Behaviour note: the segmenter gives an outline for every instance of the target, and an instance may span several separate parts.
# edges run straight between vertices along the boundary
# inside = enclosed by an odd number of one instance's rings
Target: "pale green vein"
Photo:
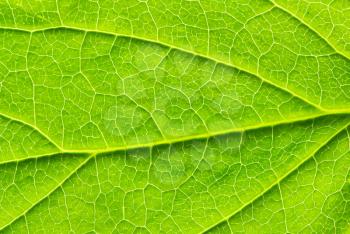
[[[58,154],[62,154],[62,151],[58,151],[56,152],[47,153],[41,154],[33,155],[25,157],[19,159],[15,159],[7,160],[0,161],[0,166],[3,165],[11,163],[18,163],[29,160],[34,160],[42,158],[50,157],[54,156]]]
[[[270,0],[277,8],[286,13],[292,17],[297,20],[303,25],[316,34],[317,34],[317,36],[324,40],[334,51],[342,56],[347,59],[350,60],[350,58],[347,52],[344,52],[339,49],[337,45],[334,44],[324,36],[323,36],[321,32],[320,32],[304,20],[286,8],[278,4],[273,0]]]
[[[274,187],[278,185],[301,166],[316,155],[316,154],[338,135],[343,131],[345,131],[350,125],[350,121],[336,131],[327,139],[318,146],[314,151],[310,152],[309,156],[306,157],[287,172],[268,187],[260,193],[258,194],[248,202],[244,204],[238,209],[231,214],[228,215],[221,220],[213,224],[201,232],[203,233],[207,232],[209,231],[222,223],[227,222],[229,219],[245,209],[247,207],[257,200],[269,191]]]
[[[22,160],[37,158],[54,155],[58,153],[83,154],[82,153],[92,154],[96,154],[109,153],[117,151],[123,151],[140,148],[150,148],[161,145],[169,145],[181,142],[188,141],[203,139],[207,139],[213,137],[224,135],[237,132],[243,132],[267,127],[271,127],[280,125],[285,124],[289,124],[302,121],[312,120],[320,117],[332,115],[338,115],[338,113],[321,113],[319,114],[311,115],[300,118],[291,119],[287,119],[279,121],[271,122],[265,122],[260,124],[252,125],[248,127],[236,128],[225,129],[225,130],[208,133],[199,134],[180,137],[166,140],[162,140],[122,146],[113,147],[97,149],[65,149],[56,144],[50,137],[38,128],[31,124],[4,114],[0,113],[0,115],[6,118],[20,123],[26,126],[31,128],[36,131],[47,139],[51,142],[57,147],[58,151],[51,154],[37,155],[32,156],[28,157],[18,160],[11,160],[1,161],[0,165],[13,162],[18,162]]]
[[[86,33],[93,33],[109,35],[117,37],[122,37],[134,39],[146,42],[160,45],[192,55],[198,57],[203,58],[222,65],[239,70],[253,76],[258,78],[264,82],[269,84],[275,87],[288,93],[293,96],[318,109],[325,112],[329,112],[350,111],[350,109],[327,109],[316,103],[314,103],[303,96],[290,89],[281,86],[268,79],[265,78],[256,72],[249,70],[238,65],[197,52],[183,48],[179,47],[175,45],[164,42],[159,41],[152,39],[126,34],[117,33],[109,31],[97,30],[90,29],[86,28],[81,28],[69,26],[59,26],[55,27],[40,28],[32,30],[19,28],[0,27],[0,29],[5,30],[10,30],[24,32],[28,33],[43,32],[51,30],[67,30],[78,31]]]

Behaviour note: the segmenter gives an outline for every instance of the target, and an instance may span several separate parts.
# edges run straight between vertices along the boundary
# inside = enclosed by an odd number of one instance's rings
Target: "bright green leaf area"
[[[0,233],[168,233],[347,233],[350,229],[350,0],[229,0],[93,0],[6,0],[0,2]]]

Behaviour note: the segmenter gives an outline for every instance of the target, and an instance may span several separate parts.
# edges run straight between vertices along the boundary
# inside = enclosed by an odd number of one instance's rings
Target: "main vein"
[[[287,119],[279,121],[271,122],[266,122],[258,124],[245,127],[224,129],[224,130],[213,132],[208,132],[200,134],[185,136],[181,136],[176,138],[168,139],[160,139],[156,141],[133,144],[122,146],[109,147],[97,149],[65,149],[61,146],[57,144],[46,134],[38,128],[31,124],[4,114],[0,113],[0,115],[13,121],[18,122],[26,126],[31,128],[39,133],[56,147],[57,151],[52,152],[52,154],[35,155],[26,157],[21,159],[8,160],[0,162],[0,165],[13,162],[17,162],[22,161],[33,158],[37,158],[51,156],[61,153],[78,154],[98,154],[109,153],[119,151],[125,151],[133,149],[142,148],[150,148],[155,147],[161,145],[167,145],[174,144],[186,141],[198,140],[203,139],[207,139],[213,137],[239,132],[243,132],[267,127],[271,127],[284,124],[289,124],[302,121],[312,120],[320,117],[332,115],[338,115],[338,113],[328,114],[330,113],[321,113],[320,114],[310,115],[303,117],[292,119]]]

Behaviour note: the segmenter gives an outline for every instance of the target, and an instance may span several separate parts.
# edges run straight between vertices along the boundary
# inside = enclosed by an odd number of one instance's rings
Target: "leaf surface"
[[[182,233],[217,232],[249,233],[346,232],[350,222],[349,198],[350,132],[350,3],[346,0],[316,2],[307,0],[293,1],[246,1],[240,0],[228,1],[98,0],[22,1],[9,0],[0,2],[0,227],[3,232],[86,233],[136,232],[155,233],[161,232]]]

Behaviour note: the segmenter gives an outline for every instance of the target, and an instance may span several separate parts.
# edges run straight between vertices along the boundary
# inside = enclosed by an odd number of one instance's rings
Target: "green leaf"
[[[325,0],[321,2],[306,0],[239,0],[227,1],[211,0],[189,1],[149,0],[44,0],[29,1],[8,0],[0,2],[0,230],[4,233],[88,233],[134,233],[199,233],[203,232],[238,233],[342,233],[350,230],[350,186],[349,182],[350,158],[350,3],[346,0]]]

